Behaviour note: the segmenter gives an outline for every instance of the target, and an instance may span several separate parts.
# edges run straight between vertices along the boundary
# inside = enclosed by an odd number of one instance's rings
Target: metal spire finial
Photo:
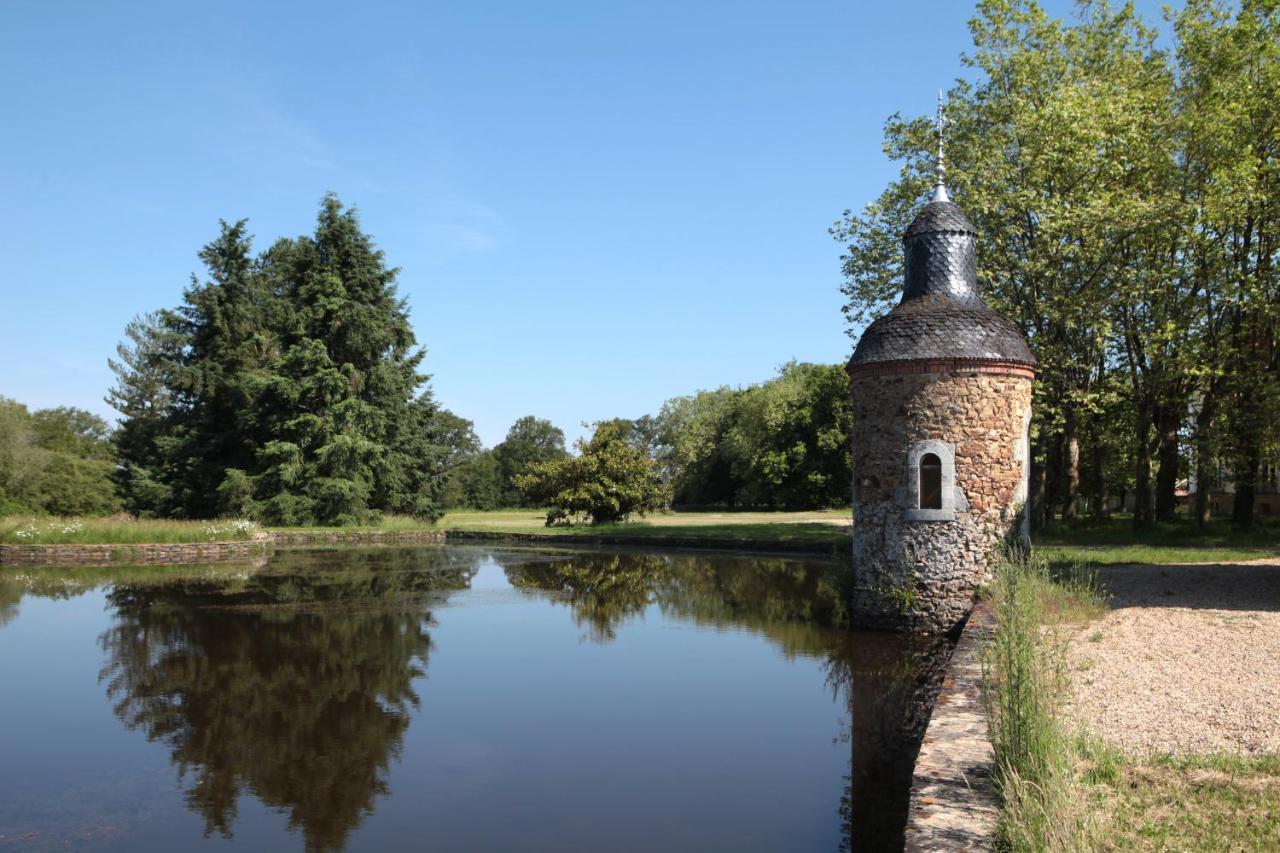
[[[950,199],[945,186],[945,167],[943,155],[944,128],[946,123],[943,106],[943,93],[941,88],[938,92],[938,103],[936,123],[937,143],[936,166],[935,165],[937,182],[930,202],[949,202]]]

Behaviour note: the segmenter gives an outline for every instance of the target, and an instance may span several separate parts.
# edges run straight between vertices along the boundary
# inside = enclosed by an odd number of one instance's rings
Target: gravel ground
[[[1107,741],[1139,755],[1147,752],[1196,753],[1228,752],[1242,754],[1280,753],[1280,559],[1237,564],[1137,565],[1103,568],[1098,579],[1112,595],[1112,610],[1103,618],[1071,633],[1069,654],[1076,718]]]

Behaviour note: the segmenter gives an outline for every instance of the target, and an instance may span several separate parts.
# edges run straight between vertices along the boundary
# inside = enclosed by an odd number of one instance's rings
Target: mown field
[[[547,528],[544,524],[544,512],[537,510],[507,510],[488,511],[452,510],[435,524],[403,516],[387,516],[375,524],[340,528],[305,528],[316,533],[331,530],[349,533],[391,533],[438,529],[498,533],[592,537],[623,537],[649,540],[700,539],[742,543],[763,542],[811,543],[821,547],[847,542],[850,519],[848,510],[824,510],[804,512],[722,512],[666,513],[622,524]],[[261,527],[249,522],[229,520],[207,521],[136,520],[121,516],[105,518],[69,518],[11,516],[0,518],[0,544],[137,544],[245,540],[275,531],[302,529]]]
[[[418,519],[390,515],[371,525],[331,529],[351,533],[389,533],[439,529],[486,533],[624,540],[651,543],[704,541],[718,545],[784,543],[793,547],[809,545],[822,552],[836,551],[848,542],[851,522],[849,509],[816,510],[796,512],[674,512],[657,514],[620,524],[545,527],[543,510],[513,509],[488,511],[451,510],[434,525]],[[1134,531],[1129,518],[1119,517],[1104,523],[1063,527],[1035,536],[1037,548],[1049,562],[1083,564],[1237,562],[1280,556],[1280,523],[1263,522],[1250,532],[1236,531],[1227,522],[1215,522],[1202,532],[1188,521],[1160,524],[1143,531]],[[136,520],[121,516],[102,518],[33,517],[28,515],[0,517],[0,544],[138,544],[244,540],[291,528],[261,527],[250,522],[230,520],[200,521]],[[332,528],[306,528],[319,533]]]

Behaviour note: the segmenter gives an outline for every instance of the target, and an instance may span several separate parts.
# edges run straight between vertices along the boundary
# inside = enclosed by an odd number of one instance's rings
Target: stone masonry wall
[[[932,373],[870,371],[853,373],[854,563],[853,615],[857,623],[868,627],[944,631],[955,627],[970,610],[977,587],[988,579],[987,557],[994,546],[1011,531],[1025,496],[1026,418],[1031,402],[1032,383],[1026,375],[979,369]],[[908,470],[907,456],[914,444],[929,440],[946,442],[955,453],[954,520],[909,522],[905,517],[914,470]]]
[[[189,564],[242,559],[281,547],[342,543],[351,544],[439,544],[445,541],[447,532],[437,530],[385,531],[298,530],[272,532],[253,540],[182,543],[129,544],[0,544],[0,565],[45,566],[103,566],[118,563],[141,564]]]
[[[269,543],[262,540],[222,541],[195,543],[135,544],[64,544],[0,545],[0,565],[45,566],[99,566],[117,563],[142,564],[187,564],[242,559],[261,553],[269,548]]]

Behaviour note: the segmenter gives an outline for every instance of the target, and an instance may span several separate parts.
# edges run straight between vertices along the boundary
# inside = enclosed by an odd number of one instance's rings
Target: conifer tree
[[[270,524],[348,524],[365,522],[381,511],[436,517],[447,449],[438,445],[434,420],[442,415],[418,369],[425,352],[416,345],[405,301],[396,295],[396,273],[361,228],[356,213],[330,194],[324,198],[313,234],[278,241],[255,259],[244,221],[222,225],[221,235],[199,253],[209,273],[204,283],[194,278],[181,307],[131,323],[114,369],[119,379],[108,400],[124,414],[121,447],[131,510],[145,513],[192,517],[250,515]]]

